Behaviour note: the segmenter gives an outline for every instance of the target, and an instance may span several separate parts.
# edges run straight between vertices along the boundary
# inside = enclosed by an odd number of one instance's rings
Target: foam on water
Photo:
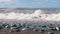
[[[24,19],[31,20],[45,20],[52,21],[50,20],[55,21],[60,21],[60,13],[56,14],[55,13],[51,14],[46,14],[41,10],[36,10],[35,12],[30,14],[29,13],[23,14],[25,13],[17,13],[13,12],[9,13],[0,13],[0,19],[11,19],[24,20]]]

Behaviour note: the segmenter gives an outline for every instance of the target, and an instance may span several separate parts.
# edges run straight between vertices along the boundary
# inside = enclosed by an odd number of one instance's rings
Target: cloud
[[[12,0],[0,0],[0,2],[10,2],[14,0]]]

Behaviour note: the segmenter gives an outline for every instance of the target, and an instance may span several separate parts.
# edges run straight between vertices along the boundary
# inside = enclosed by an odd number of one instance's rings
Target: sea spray
[[[22,20],[26,19],[27,20],[45,20],[52,21],[50,20],[55,21],[60,21],[60,13],[55,14],[57,13],[47,14],[46,14],[41,10],[38,10],[34,11],[34,13],[30,13],[32,14],[28,13],[24,14],[26,13],[18,13],[14,12],[6,13],[0,13],[0,19],[13,19]]]

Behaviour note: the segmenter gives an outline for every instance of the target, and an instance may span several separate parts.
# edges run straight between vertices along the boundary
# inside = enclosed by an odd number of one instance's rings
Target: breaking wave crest
[[[41,10],[35,10],[37,11],[33,11],[35,12],[30,14],[29,13],[23,14],[25,13],[17,13],[13,12],[9,13],[0,13],[0,19],[11,19],[24,20],[24,19],[31,20],[46,20],[51,21],[49,20],[56,21],[60,21],[60,13],[56,14],[55,13],[51,14],[46,14]]]

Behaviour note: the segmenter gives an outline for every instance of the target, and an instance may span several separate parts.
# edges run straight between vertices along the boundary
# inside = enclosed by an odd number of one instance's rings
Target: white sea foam
[[[55,13],[51,14],[46,14],[41,10],[36,10],[35,12],[30,14],[29,13],[23,14],[25,13],[17,13],[13,12],[9,13],[0,13],[0,19],[14,19],[21,20],[25,19],[30,20],[37,20],[35,19],[40,20],[46,20],[50,21],[48,20],[56,21],[60,21],[60,13],[56,14]]]

